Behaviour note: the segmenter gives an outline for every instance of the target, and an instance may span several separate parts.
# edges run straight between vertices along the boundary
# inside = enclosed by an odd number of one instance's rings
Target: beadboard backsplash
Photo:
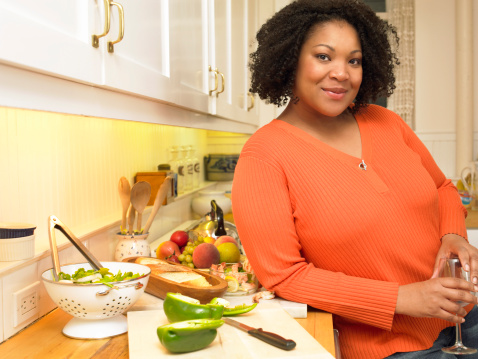
[[[121,206],[117,188],[120,177],[125,176],[132,185],[136,172],[157,171],[157,164],[169,162],[169,146],[193,145],[196,149],[196,156],[200,159],[208,153],[238,153],[249,136],[245,135],[146,123],[80,116],[0,107],[0,146],[2,174],[0,178],[0,222],[24,222],[36,224],[36,245],[42,248],[49,246],[47,220],[49,215],[54,214],[59,218],[78,236],[112,221],[119,220],[121,215]]]

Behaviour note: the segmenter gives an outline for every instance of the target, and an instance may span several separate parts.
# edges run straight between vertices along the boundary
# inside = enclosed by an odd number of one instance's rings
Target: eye
[[[362,60],[357,58],[350,60],[350,64],[357,66],[360,66],[362,64]]]
[[[326,61],[330,60],[329,56],[325,54],[317,54],[316,57],[317,58],[322,61]]]

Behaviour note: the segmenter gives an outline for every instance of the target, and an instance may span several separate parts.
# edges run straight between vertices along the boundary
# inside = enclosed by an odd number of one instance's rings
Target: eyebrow
[[[330,50],[335,52],[335,48],[332,47],[332,46],[325,44],[320,44],[313,46],[316,47],[323,46],[329,48]],[[354,50],[350,52],[351,54],[360,52],[361,53],[362,51],[358,49],[356,50]]]

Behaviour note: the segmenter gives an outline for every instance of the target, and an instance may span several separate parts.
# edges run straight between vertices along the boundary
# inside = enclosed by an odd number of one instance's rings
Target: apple
[[[171,235],[170,240],[171,241],[175,243],[180,247],[182,247],[186,245],[189,239],[188,233],[184,231],[178,230],[180,231],[176,231]]]
[[[163,241],[158,247],[156,251],[156,257],[160,259],[167,259],[169,256],[174,255],[178,255],[180,254],[180,250],[177,244],[171,241]]]

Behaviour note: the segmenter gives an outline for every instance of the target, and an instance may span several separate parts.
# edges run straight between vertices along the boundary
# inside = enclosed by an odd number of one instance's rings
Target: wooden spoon
[[[128,234],[130,235],[134,235],[134,224],[136,211],[132,205],[131,204],[129,208],[128,221]]]
[[[124,177],[121,177],[119,181],[118,188],[118,190],[122,206],[122,220],[121,224],[120,231],[123,235],[127,230],[126,228],[127,222],[127,214],[128,208],[130,204],[130,199],[131,189],[129,181]]]
[[[143,233],[147,234],[157,213],[167,195],[167,194],[170,189],[170,184],[172,180],[172,179],[171,175],[165,178],[165,179],[158,190],[153,207],[153,208],[149,217],[143,230]]]
[[[139,181],[133,185],[131,192],[131,203],[138,215],[137,218],[137,229],[138,233],[141,233],[142,218],[142,214],[149,201],[151,194],[151,186],[149,182],[143,181]]]

